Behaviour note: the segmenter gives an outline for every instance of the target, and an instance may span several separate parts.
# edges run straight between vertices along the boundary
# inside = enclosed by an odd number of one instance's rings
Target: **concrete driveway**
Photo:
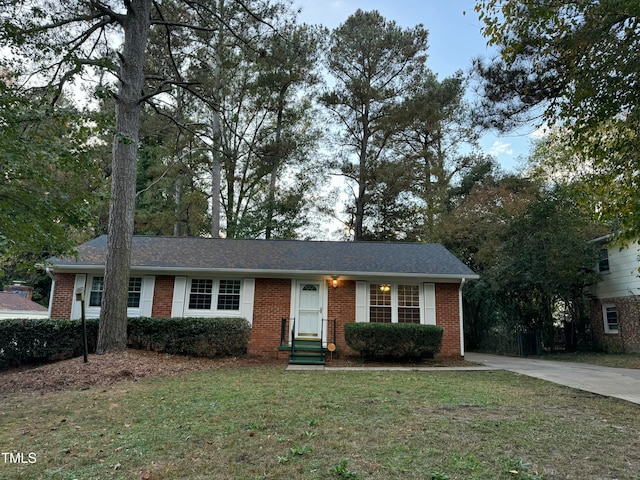
[[[597,366],[589,364],[533,359],[522,357],[514,357],[467,352],[464,360],[480,363],[488,367],[510,371],[597,394],[621,399],[640,404],[640,370]]]

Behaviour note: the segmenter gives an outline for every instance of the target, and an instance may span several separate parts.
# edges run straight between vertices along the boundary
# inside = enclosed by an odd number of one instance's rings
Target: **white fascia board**
[[[376,278],[381,280],[402,278],[423,281],[435,281],[451,283],[457,283],[463,280],[475,280],[481,277],[475,274],[471,275],[433,274],[382,272],[352,271],[333,271],[299,270],[291,271],[271,269],[233,269],[211,268],[188,268],[141,266],[132,266],[131,271],[140,274],[170,274],[174,275],[223,274],[244,277],[252,277],[285,278],[304,276],[331,277],[336,276],[343,280]],[[88,273],[104,271],[104,265],[57,265],[51,270],[63,273],[71,273],[84,272]]]

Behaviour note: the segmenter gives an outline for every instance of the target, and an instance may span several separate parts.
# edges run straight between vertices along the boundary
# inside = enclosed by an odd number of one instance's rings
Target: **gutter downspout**
[[[459,308],[460,330],[460,349],[461,355],[463,358],[465,354],[464,335],[464,325],[463,308],[463,304],[462,291],[464,286],[466,282],[466,278],[463,277],[460,284],[459,291]]]

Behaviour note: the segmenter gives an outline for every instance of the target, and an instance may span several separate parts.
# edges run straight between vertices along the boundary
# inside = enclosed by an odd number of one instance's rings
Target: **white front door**
[[[296,335],[300,337],[312,337],[319,338],[321,333],[322,311],[321,294],[320,296],[321,284],[318,282],[300,282],[298,285],[298,297],[297,328]]]

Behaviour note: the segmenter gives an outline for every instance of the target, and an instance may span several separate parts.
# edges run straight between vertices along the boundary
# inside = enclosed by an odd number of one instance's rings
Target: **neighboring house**
[[[599,262],[597,268],[601,275],[601,279],[593,290],[595,298],[592,308],[592,324],[595,340],[598,346],[609,351],[617,351],[640,352],[640,307],[639,244],[635,242],[625,247],[610,243],[610,235],[593,240],[601,245]]]
[[[0,320],[5,319],[27,319],[48,318],[48,309],[40,304],[32,301],[33,288],[20,284],[15,284],[10,286],[5,286],[2,292],[0,292]]]
[[[133,238],[128,316],[179,317],[243,317],[251,323],[252,329],[248,354],[275,357],[283,346],[298,338],[322,340],[324,346],[335,342],[338,352],[352,353],[344,341],[344,324],[351,322],[405,322],[440,325],[445,329],[440,356],[459,357],[464,355],[461,288],[465,281],[479,277],[441,245],[400,243],[217,239],[192,237],[163,237],[137,236]],[[79,318],[82,308],[73,293],[79,288],[85,288],[86,316],[99,317],[106,254],[107,236],[101,236],[80,246],[77,258],[53,258],[48,269],[53,278],[50,311],[51,318]]]

